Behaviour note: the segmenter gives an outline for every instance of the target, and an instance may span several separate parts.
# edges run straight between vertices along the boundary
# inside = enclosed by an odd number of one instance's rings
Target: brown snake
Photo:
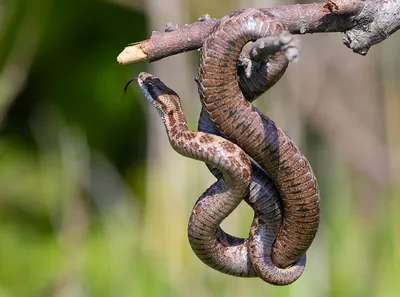
[[[219,271],[232,275],[249,277],[258,276],[269,283],[277,285],[284,285],[292,283],[301,275],[304,269],[305,259],[289,268],[284,269],[276,267],[270,258],[272,245],[282,221],[279,196],[272,182],[261,169],[251,163],[248,157],[238,146],[219,136],[206,133],[189,131],[186,120],[181,107],[178,95],[157,78],[142,72],[137,78],[140,88],[148,100],[158,111],[165,126],[171,146],[179,153],[187,157],[202,161],[217,169],[222,175],[198,200],[193,209],[188,226],[189,241],[196,254],[203,262]],[[244,199],[254,209],[255,215],[248,239],[237,238],[227,234],[219,227],[221,223],[238,205]]]
[[[234,12],[223,18],[203,44],[197,81],[203,108],[203,114],[213,122],[222,136],[237,144],[265,170],[271,175],[279,191],[283,204],[283,221],[272,249],[272,260],[278,267],[287,267],[302,259],[313,240],[319,225],[319,191],[315,176],[309,163],[294,142],[271,120],[249,103],[239,86],[237,78],[237,67],[239,54],[246,43],[282,31],[282,25],[267,12],[261,9],[247,9]]]

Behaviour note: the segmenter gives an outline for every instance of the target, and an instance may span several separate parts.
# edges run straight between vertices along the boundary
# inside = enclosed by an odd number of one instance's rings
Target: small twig
[[[277,52],[283,52],[288,60],[292,62],[297,61],[299,54],[299,52],[294,39],[292,35],[286,31],[283,31],[280,35],[276,36],[271,36],[259,39],[254,42],[250,42],[246,44],[243,48],[238,60],[240,65],[244,67],[246,77],[251,77],[252,72],[260,66],[260,63],[268,61],[268,56]]]
[[[286,56],[289,61],[295,61],[298,57],[299,53],[293,37],[289,32],[285,31],[278,36],[261,38],[254,42],[252,49],[250,53],[250,58],[254,60],[259,60],[257,61],[263,60],[269,55],[279,51],[282,51]]]

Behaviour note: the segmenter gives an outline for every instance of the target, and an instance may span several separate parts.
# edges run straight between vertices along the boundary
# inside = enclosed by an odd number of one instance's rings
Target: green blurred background
[[[190,250],[186,234],[186,227],[191,208],[197,197],[214,181],[203,164],[179,156],[169,146],[161,122],[135,86],[129,88],[127,96],[122,95],[126,80],[142,71],[152,71],[180,94],[191,126],[195,128],[200,107],[194,79],[199,53],[186,53],[151,64],[144,63],[127,66],[117,65],[116,57],[126,44],[148,38],[152,30],[162,30],[166,22],[190,23],[206,12],[217,18],[241,7],[267,7],[294,3],[290,1],[274,1],[96,0],[69,1],[55,0],[0,0],[0,297],[51,296],[282,296],[398,296],[400,289],[400,143],[399,34],[395,34],[382,44],[374,47],[366,57],[357,56],[341,44],[341,35],[333,33],[299,37],[301,54],[300,61],[290,66],[282,81],[258,101],[257,105],[287,131],[300,146],[313,165],[320,183],[322,210],[321,229],[309,251],[306,271],[295,284],[285,287],[273,287],[257,279],[241,279],[221,274],[203,265]],[[231,233],[246,236],[253,214],[244,204],[223,225]]]

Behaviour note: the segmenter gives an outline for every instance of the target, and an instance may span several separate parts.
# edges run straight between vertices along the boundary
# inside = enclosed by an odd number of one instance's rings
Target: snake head
[[[172,107],[176,106],[180,106],[179,98],[177,94],[171,89],[167,86],[157,77],[145,72],[141,72],[137,78],[138,83],[141,90],[144,94],[146,98],[159,112],[162,115],[166,114]],[[175,104],[178,103],[178,105]]]

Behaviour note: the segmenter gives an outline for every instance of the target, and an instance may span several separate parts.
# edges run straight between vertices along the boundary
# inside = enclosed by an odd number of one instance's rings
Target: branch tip
[[[143,50],[140,43],[136,44],[125,47],[125,49],[118,55],[117,60],[119,64],[124,65],[130,64],[142,61],[148,60],[148,56],[147,55]]]

